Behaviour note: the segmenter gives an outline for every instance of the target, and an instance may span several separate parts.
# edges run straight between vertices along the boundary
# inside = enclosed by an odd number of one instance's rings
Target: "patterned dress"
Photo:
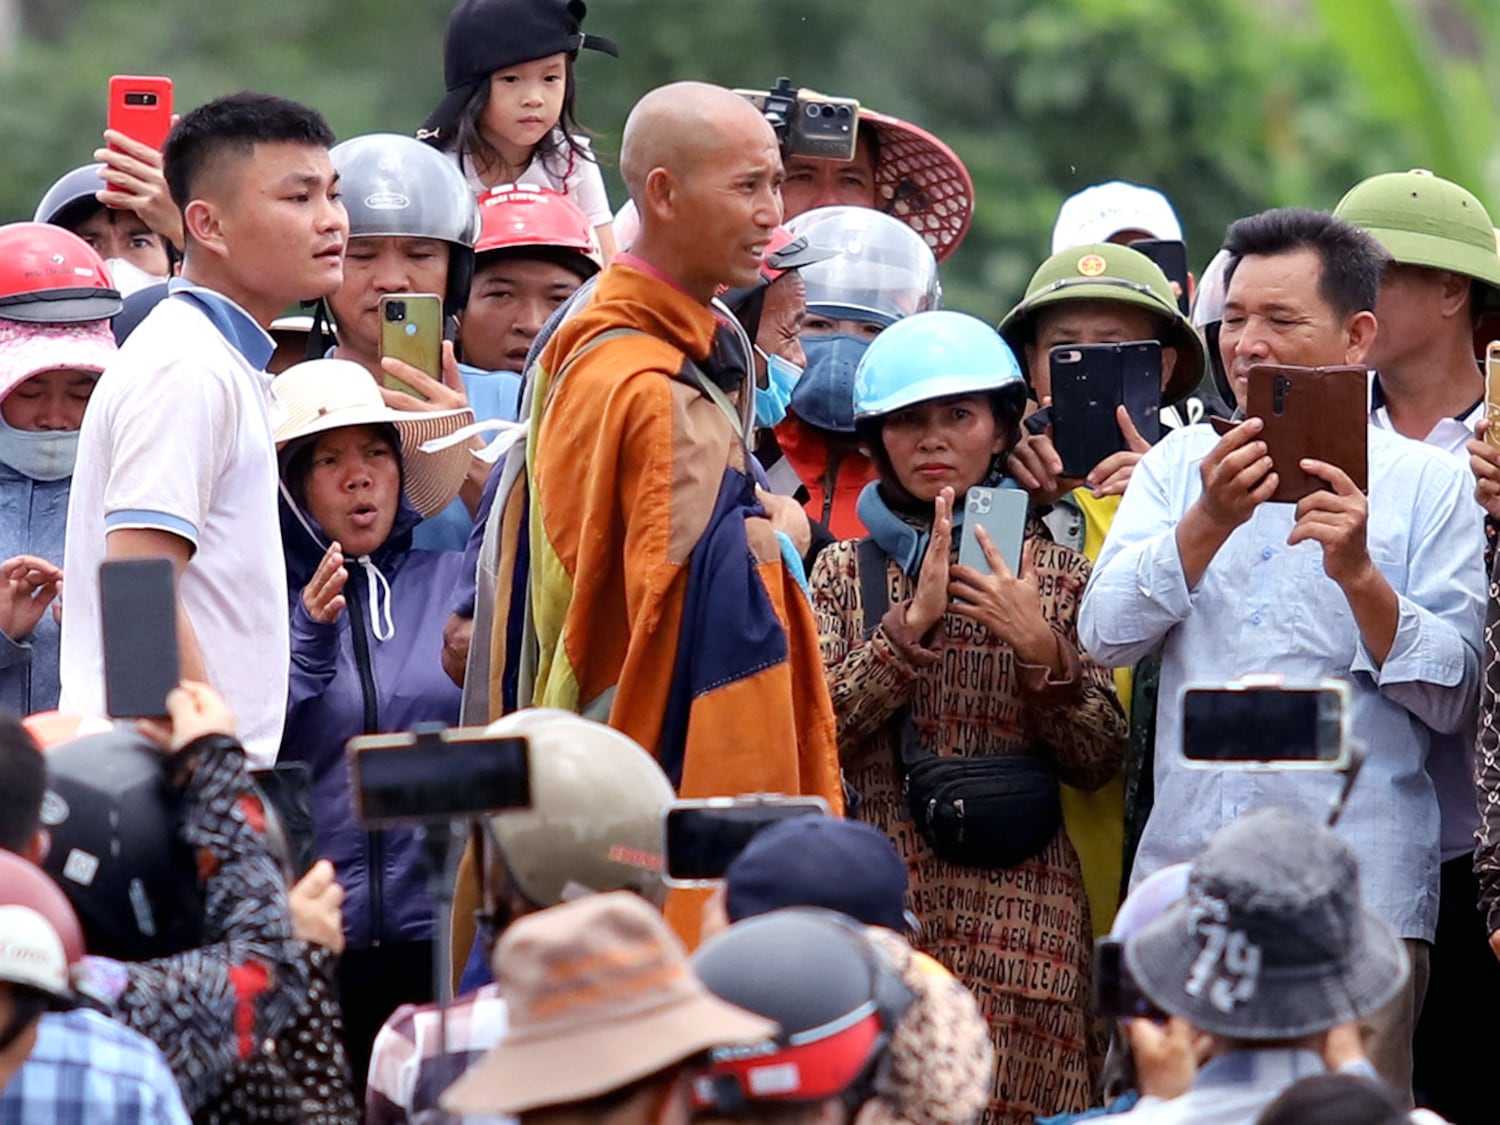
[[[977,623],[949,612],[926,640],[910,635],[901,618],[916,585],[892,562],[886,563],[890,608],[867,640],[856,542],[843,542],[822,552],[810,583],[836,716],[839,745],[848,780],[864,799],[856,815],[888,832],[911,869],[911,907],[924,928],[919,945],[970,986],[989,1024],[999,1062],[984,1123],[1030,1123],[1035,1115],[1081,1110],[1090,1105],[1098,1061],[1090,1010],[1091,925],[1077,854],[1062,829],[1040,855],[1013,868],[989,870],[947,864],[931,851],[908,817],[895,765],[894,717],[908,707],[925,750],[972,757],[1035,748],[1051,753],[1063,783],[1094,789],[1118,772],[1127,725],[1108,670],[1077,654],[1076,615],[1090,568],[1082,555],[1034,535],[1035,524],[1023,547],[1036,572],[1043,612],[1062,641],[1071,666],[1060,680],[1044,668],[1018,664],[1010,648]]]

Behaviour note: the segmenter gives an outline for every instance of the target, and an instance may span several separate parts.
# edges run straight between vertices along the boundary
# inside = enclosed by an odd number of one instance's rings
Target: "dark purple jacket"
[[[441,668],[442,633],[464,554],[411,549],[411,532],[421,518],[403,497],[391,536],[368,560],[389,584],[389,595],[360,562],[348,560],[347,609],[328,626],[311,620],[300,597],[326,549],[327,537],[306,512],[298,518],[282,495],[281,520],[290,595],[292,656],[287,717],[279,760],[308,762],[313,775],[315,828],[318,854],[333,861],[344,892],[344,929],[349,948],[367,948],[376,943],[423,940],[433,937],[433,908],[421,870],[419,844],[412,829],[369,832],[355,822],[344,750],[347,741],[358,734],[405,731],[418,722],[458,723],[460,692]],[[386,601],[396,631],[389,640],[380,640],[372,620],[384,622]]]

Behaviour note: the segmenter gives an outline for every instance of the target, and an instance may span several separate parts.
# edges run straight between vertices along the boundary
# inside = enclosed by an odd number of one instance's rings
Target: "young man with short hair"
[[[183,678],[214,682],[240,717],[247,753],[257,766],[274,761],[284,716],[289,660],[287,593],[277,510],[277,462],[272,438],[270,380],[263,369],[275,348],[266,328],[289,303],[326,296],[340,285],[347,221],[328,151],[334,135],[318,112],[271,95],[242,93],[215,100],[187,114],[174,128],[164,152],[165,176],[183,217],[187,243],[182,276],[126,343],[102,380],[81,429],[66,541],[69,602],[61,639],[62,709],[85,714],[105,713],[98,570],[101,560],[161,556],[171,558],[178,578],[178,631]]]

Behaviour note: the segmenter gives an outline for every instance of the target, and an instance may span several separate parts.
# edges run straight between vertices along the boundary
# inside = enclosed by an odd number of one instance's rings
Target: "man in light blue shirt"
[[[1301,466],[1330,485],[1295,504],[1267,503],[1277,484],[1257,418],[1219,438],[1207,424],[1174,431],[1143,458],[1102,550],[1080,612],[1080,640],[1096,660],[1115,665],[1130,664],[1160,647],[1162,666],[1155,763],[1156,801],[1138,852],[1132,880],[1197,854],[1216,830],[1252,808],[1276,804],[1321,817],[1339,781],[1330,775],[1245,773],[1188,769],[1180,756],[1181,691],[1190,684],[1219,682],[1252,673],[1278,673],[1297,683],[1331,676],[1351,683],[1354,735],[1369,755],[1338,828],[1359,854],[1365,902],[1407,941],[1415,967],[1410,985],[1374,1023],[1371,1058],[1398,1090],[1410,1084],[1410,1042],[1437,910],[1439,817],[1434,788],[1424,768],[1432,732],[1457,730],[1476,706],[1485,585],[1476,543],[1480,516],[1463,469],[1438,451],[1378,430],[1368,429],[1369,501],[1338,467],[1310,460]],[[1252,216],[1231,226],[1225,245],[1232,257],[1219,347],[1236,396],[1244,402],[1249,367],[1259,362],[1311,366],[1361,363],[1376,333],[1374,306],[1385,255],[1367,235],[1324,213],[1283,209]]]

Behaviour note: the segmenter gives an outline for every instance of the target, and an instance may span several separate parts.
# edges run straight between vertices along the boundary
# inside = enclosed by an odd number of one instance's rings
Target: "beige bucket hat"
[[[631,891],[614,891],[555,906],[517,921],[506,933],[495,953],[501,991],[508,1004],[508,1030],[499,1044],[441,1097],[442,1108],[454,1113],[518,1114],[531,1110],[589,1100],[634,1083],[713,1047],[757,1044],[777,1034],[777,1024],[715,998],[691,969],[683,946],[658,913]]]
[[[400,438],[405,496],[424,518],[444,509],[456,495],[465,478],[473,454],[463,441],[426,452],[422,446],[448,438],[474,421],[473,410],[405,411],[388,408],[373,377],[360,365],[344,359],[316,359],[293,365],[274,379],[270,388],[281,412],[274,434],[279,449],[297,440],[347,426],[386,424],[394,426]]]

